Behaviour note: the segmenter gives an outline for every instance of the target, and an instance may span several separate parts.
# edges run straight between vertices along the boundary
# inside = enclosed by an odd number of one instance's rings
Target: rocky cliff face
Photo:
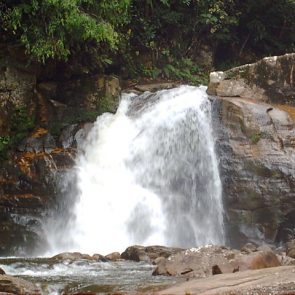
[[[39,82],[39,76],[41,69],[33,65],[28,65],[28,61],[16,50],[0,45],[0,256],[9,255],[38,254],[46,245],[46,239],[44,231],[44,224],[47,217],[52,211],[66,213],[67,208],[66,201],[60,198],[62,187],[57,184],[63,180],[68,170],[73,166],[77,146],[89,129],[89,124],[83,124],[87,121],[94,121],[99,113],[106,111],[114,111],[118,102],[120,89],[119,80],[113,77],[94,75],[73,78],[66,80],[51,80]]]
[[[115,109],[120,88],[117,79],[103,76],[86,76],[57,81],[53,80],[38,82],[38,71],[32,67],[25,66],[25,62],[21,57],[17,58],[9,52],[3,53],[0,48],[0,185],[0,255],[35,254],[47,245],[44,236],[44,219],[54,211],[64,215],[67,210],[67,200],[60,198],[62,187],[57,185],[73,165],[77,147],[92,126],[83,122],[94,120],[100,112]],[[289,54],[284,56],[264,59],[254,64],[235,68],[225,72],[212,73],[208,92],[214,96],[213,105],[214,123],[220,160],[220,173],[222,178],[226,211],[226,222],[230,244],[237,247],[250,240],[257,243],[286,241],[295,237],[295,82],[295,54]],[[7,141],[15,139],[12,143],[14,152],[9,152],[3,157]]]
[[[220,173],[222,178],[226,211],[226,217],[229,240],[233,246],[239,246],[249,240],[259,243],[266,242],[273,243],[287,240],[294,237],[295,233],[295,100],[295,82],[294,77],[295,53],[282,56],[264,59],[254,64],[233,69],[226,72],[212,73],[208,92],[217,96],[213,103],[217,143],[217,147],[220,157]]]

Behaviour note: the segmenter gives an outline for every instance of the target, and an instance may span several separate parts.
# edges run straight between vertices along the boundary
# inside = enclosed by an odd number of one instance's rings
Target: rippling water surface
[[[175,282],[174,278],[158,276],[152,276],[154,266],[143,262],[129,262],[124,261],[112,262],[98,262],[86,260],[70,261],[71,260],[59,261],[55,261],[51,259],[43,258],[2,258],[0,261],[0,266],[7,274],[23,278],[36,284],[40,287],[45,294],[78,293],[86,293],[90,292],[95,293],[129,293],[147,291],[154,291],[162,288]]]

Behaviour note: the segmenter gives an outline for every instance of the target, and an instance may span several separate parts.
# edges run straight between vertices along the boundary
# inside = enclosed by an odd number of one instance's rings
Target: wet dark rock
[[[13,162],[8,162],[0,168],[0,255],[13,255],[17,256],[24,255],[38,255],[47,247],[46,236],[43,230],[42,221],[51,209],[52,211],[58,203],[58,194],[57,183],[63,180],[64,175],[74,164],[73,152],[69,150],[56,150],[49,153],[42,152],[38,153],[34,152],[25,152],[17,154]],[[64,215],[67,211],[63,210]]]
[[[93,127],[93,123],[84,123],[79,130],[75,133],[74,138],[74,144],[79,148],[83,147],[83,143],[84,143],[86,138],[88,134],[91,130]]]
[[[85,123],[83,124],[75,124],[69,125],[63,129],[59,138],[59,142],[62,147],[66,149],[69,148],[81,148],[88,134],[93,127],[93,123]]]
[[[63,129],[59,138],[59,141],[62,147],[65,148],[69,148],[75,146],[74,141],[74,137],[79,128],[79,125],[77,124],[72,124],[70,125],[69,125],[64,128]]]
[[[3,294],[12,294],[27,295],[31,294],[32,295],[37,295],[42,294],[40,290],[37,286],[32,283],[21,278],[18,278],[6,275],[0,275],[0,293]]]
[[[18,146],[18,150],[22,152],[33,152],[38,153],[42,152],[49,153],[53,151],[56,147],[56,144],[54,139],[52,135],[51,135],[45,130],[40,134],[36,133],[29,137],[28,137],[22,141],[22,143]]]
[[[150,261],[150,259],[148,255],[146,254],[144,246],[140,246],[137,245],[129,247],[121,254],[121,258],[127,260],[138,261],[136,262],[143,261]]]
[[[1,267],[0,269],[0,275],[4,275],[5,273],[5,272]]]
[[[1,256],[10,255],[12,253],[20,255],[33,255],[39,252],[47,246],[46,242],[42,236],[38,234],[38,229],[40,225],[30,224],[30,220],[23,219],[17,220],[10,219],[8,215],[5,221],[1,220],[0,223],[0,237],[1,235],[0,244],[0,250]],[[33,223],[37,222],[34,216],[31,220]]]
[[[104,256],[100,254],[94,254],[92,257],[92,259],[96,261],[107,262],[110,260],[108,259]]]
[[[173,254],[174,254],[184,250],[180,248],[173,248],[161,246],[147,246],[147,247],[135,245],[129,247],[121,254],[121,258],[123,259],[135,261],[142,261],[151,262],[160,257],[164,257],[166,258]]]

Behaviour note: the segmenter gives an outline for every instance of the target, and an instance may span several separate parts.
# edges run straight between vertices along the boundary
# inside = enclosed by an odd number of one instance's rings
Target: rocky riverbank
[[[279,249],[272,250],[268,245],[258,247],[253,244],[247,244],[240,250],[231,249],[227,247],[208,245],[203,247],[187,249],[173,248],[158,246],[131,246],[122,253],[115,252],[105,256],[99,254],[89,255],[76,252],[72,253],[61,253],[50,258],[26,259],[1,259],[0,264],[3,269],[0,273],[0,292],[16,294],[43,294],[52,292],[54,285],[58,283],[52,276],[56,277],[58,271],[59,285],[58,293],[68,292],[72,293],[89,292],[96,294],[99,290],[103,293],[136,293],[146,291],[155,293],[160,289],[167,288],[167,285],[174,285],[158,293],[161,294],[266,294],[293,294],[295,287],[294,256],[295,240],[286,245],[286,251]],[[123,272],[125,268],[132,269],[137,279],[130,274],[125,275],[120,274],[124,279],[118,277],[107,284],[106,269],[114,275],[120,268]],[[105,291],[108,284],[109,292]],[[92,278],[94,271],[96,275]],[[89,284],[93,279],[93,284]],[[136,284],[135,280],[140,280]]]

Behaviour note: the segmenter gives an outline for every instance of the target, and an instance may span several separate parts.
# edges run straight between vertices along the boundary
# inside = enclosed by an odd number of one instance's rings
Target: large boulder
[[[180,252],[165,259],[166,258],[157,259],[156,262],[157,266],[152,275],[183,276],[188,277],[201,278],[224,273],[230,273],[252,269],[256,269],[280,266],[281,265],[275,253],[270,250],[266,251],[257,251],[249,253],[243,252],[225,247],[209,245],[204,247],[190,249]]]
[[[295,201],[293,188],[295,184],[295,159],[294,155],[295,137],[294,119],[289,113],[275,106],[257,101],[243,98],[219,97],[213,102],[213,112],[215,116],[215,127],[217,140],[216,145],[220,160],[220,173],[223,185],[224,200],[227,211],[227,227],[229,231],[229,237],[232,241],[234,246],[239,246],[250,240],[257,243],[265,242],[286,241],[292,236],[295,225],[293,215],[295,208]]]
[[[279,260],[277,256],[273,251],[269,250],[267,251],[260,251],[254,252],[238,257],[236,262],[235,263],[238,267],[238,271],[261,269],[265,268],[281,266],[281,262]]]
[[[232,97],[241,97],[254,98],[262,101],[276,103],[289,103],[295,105],[295,91],[294,87],[295,83],[295,53],[292,53],[281,56],[267,57],[255,63],[245,65],[231,69],[225,72],[214,72],[210,74],[210,82],[207,93],[219,96]]]
[[[119,252],[112,252],[105,256],[106,259],[112,261],[116,261],[121,260],[121,256]]]
[[[223,247],[209,245],[204,247],[188,249],[171,256],[166,259],[158,259],[156,262],[157,266],[152,275],[182,276],[195,277],[200,278],[209,276],[218,273],[223,273],[234,272],[236,266],[229,262],[234,259],[240,252],[237,250],[233,250]]]
[[[226,72],[212,73],[208,91],[217,95],[213,103],[213,121],[216,138],[216,147],[220,160],[219,168],[223,187],[224,201],[226,209],[225,221],[229,239],[232,246],[239,247],[246,242],[251,241],[259,244],[265,242],[271,243],[283,241],[284,242],[295,236],[295,196],[294,192],[295,182],[295,109],[292,105],[295,92],[293,70],[295,66],[295,54],[283,55],[285,56],[264,59],[254,64],[232,69]],[[246,76],[241,77],[242,73],[248,72]],[[261,68],[265,69],[263,77]],[[289,101],[288,106],[282,103]],[[275,101],[279,104],[270,104]]]
[[[135,245],[129,247],[121,254],[121,258],[123,259],[135,261],[139,262],[140,261],[152,262],[156,260],[157,258],[162,257],[166,258],[173,254],[174,254],[184,250],[180,248],[175,248],[160,246],[149,246],[145,247],[143,246]]]
[[[95,259],[91,256],[87,254],[83,254],[79,252],[62,252],[64,253],[60,253],[50,258],[52,260],[61,262],[60,261],[68,260],[70,261],[83,260],[91,260]]]

